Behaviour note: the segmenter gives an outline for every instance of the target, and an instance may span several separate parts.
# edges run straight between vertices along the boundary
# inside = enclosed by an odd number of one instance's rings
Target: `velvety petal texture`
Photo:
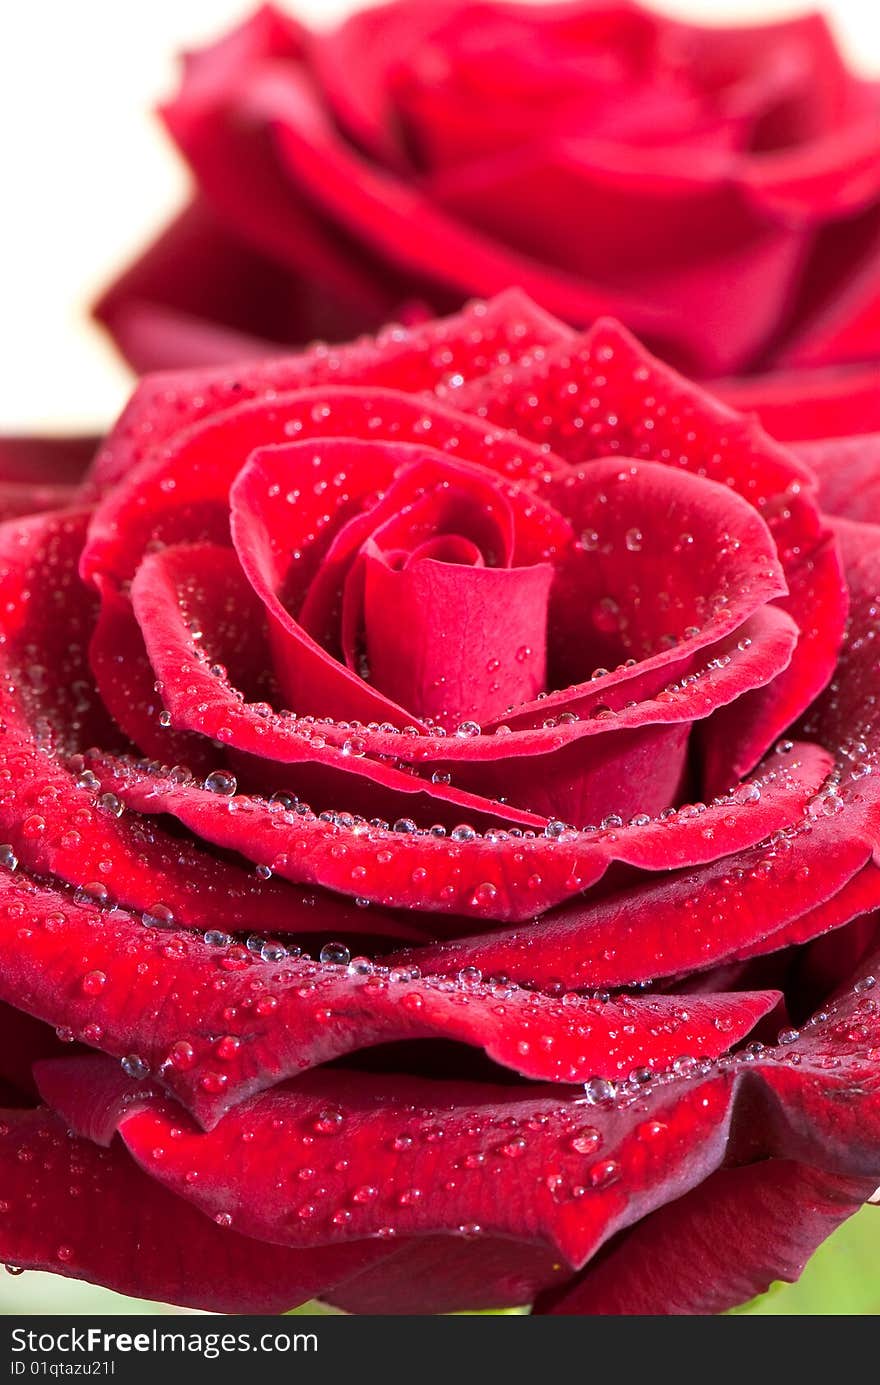
[[[422,319],[339,349],[146,377],[83,476],[79,448],[10,443],[6,473],[17,499],[0,531],[0,1081],[0,1257],[166,1301],[223,1312],[277,1313],[315,1295],[352,1313],[446,1312],[527,1304],[544,1313],[712,1313],[786,1276],[880,1184],[880,1022],[876,999],[880,862],[876,638],[880,623],[880,533],[872,507],[880,459],[869,434],[788,446],[655,358],[614,321],[577,333],[514,290],[445,319]],[[271,91],[290,62],[334,67],[305,34],[268,11],[218,56],[194,64],[186,117],[199,125],[231,68],[272,44]],[[398,96],[444,174],[447,199],[465,198],[465,153],[517,185],[502,120],[470,152],[455,130],[431,144],[431,113],[402,72]],[[404,151],[388,144],[382,83],[363,72],[334,98],[333,147],[350,136],[393,177]],[[678,139],[695,113],[691,92],[661,92],[639,140]],[[766,197],[801,211],[828,168],[791,162]],[[534,53],[536,82],[569,32],[557,14]],[[633,8],[608,11],[607,22],[651,45],[652,23]],[[854,169],[833,191],[849,207],[870,174]],[[181,242],[197,248],[204,221],[183,221]],[[614,123],[600,86],[591,120]],[[565,99],[579,108],[580,66]]]

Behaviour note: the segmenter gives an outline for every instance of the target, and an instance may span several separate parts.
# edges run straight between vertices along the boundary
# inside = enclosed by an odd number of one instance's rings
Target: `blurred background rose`
[[[110,0],[83,0],[76,6],[36,4],[6,7],[0,26],[0,100],[3,106],[4,253],[0,257],[0,301],[3,307],[1,428],[25,430],[101,427],[121,405],[130,379],[107,340],[88,320],[88,308],[102,288],[164,226],[187,198],[188,175],[152,111],[158,100],[175,90],[179,50],[203,45],[254,10],[250,0],[156,0],[148,7],[119,6]],[[828,0],[817,7],[827,14],[849,61],[863,74],[880,74],[880,9],[861,0]],[[803,13],[804,6],[792,0],[669,0],[660,8],[673,16],[718,22],[762,22]],[[330,25],[356,7],[345,0],[288,0],[288,8],[306,23]]]

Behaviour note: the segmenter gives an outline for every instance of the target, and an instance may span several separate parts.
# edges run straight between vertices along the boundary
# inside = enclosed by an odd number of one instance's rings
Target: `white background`
[[[123,403],[130,380],[100,332],[88,322],[88,305],[102,286],[171,215],[186,195],[186,173],[150,110],[176,84],[176,53],[207,41],[255,7],[243,0],[3,0],[0,11],[0,430],[104,427]],[[880,7],[875,0],[829,0],[824,4],[853,63],[865,72],[880,72]],[[764,19],[802,11],[803,4],[775,0],[667,0],[669,12],[723,22],[736,18]],[[290,10],[315,23],[329,24],[353,7],[344,0],[288,0]]]

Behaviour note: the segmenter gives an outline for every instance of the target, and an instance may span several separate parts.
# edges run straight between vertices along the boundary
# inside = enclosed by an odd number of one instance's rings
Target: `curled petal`
[[[663,1067],[685,1050],[716,1056],[745,1036],[778,1002],[778,992],[761,992],[680,999],[674,996],[598,999],[570,996],[564,1002],[509,986],[484,984],[476,973],[458,978],[414,977],[412,968],[392,972],[369,963],[354,967],[286,957],[284,949],[264,942],[264,959],[214,930],[203,938],[174,929],[157,913],[141,923],[115,910],[108,914],[4,873],[0,880],[0,895],[10,946],[0,973],[0,996],[99,1049],[136,1062],[156,1075],[203,1123],[213,1125],[234,1102],[306,1069],[380,1043],[418,1039],[449,1039],[480,1049],[496,1062],[534,1080],[577,1083],[597,1074],[615,1078],[637,1067]],[[341,932],[346,921],[332,905],[319,918]]]
[[[347,347],[318,348],[309,353],[212,369],[155,374],[140,383],[97,458],[90,480],[94,489],[105,490],[183,429],[250,399],[314,388],[340,385],[377,386],[414,393],[431,389],[442,379],[457,381],[482,375],[496,364],[566,336],[569,330],[545,313],[518,289],[508,289],[487,303],[475,303],[457,315],[407,328],[396,325],[374,340],[364,339]]]
[[[713,386],[716,393],[735,410],[757,415],[763,426],[773,437],[785,440],[822,439],[880,431],[880,393],[877,388],[877,367],[874,361],[864,364],[794,370],[716,382]]]
[[[875,1047],[879,1032],[872,975],[863,975],[855,986],[779,1049],[756,1049],[722,1065],[694,1064],[628,1100],[597,1105],[534,1088],[528,1095],[502,1088],[396,1077],[389,1079],[327,1070],[243,1102],[210,1132],[200,1132],[154,1091],[128,1082],[107,1059],[64,1059],[38,1065],[38,1082],[43,1095],[75,1128],[104,1144],[118,1131],[132,1155],[159,1181],[210,1214],[227,1214],[237,1228],[266,1240],[297,1246],[344,1243],[365,1235],[401,1236],[446,1231],[533,1239],[554,1245],[575,1269],[582,1266],[609,1236],[694,1188],[724,1164],[737,1167],[777,1157],[866,1183],[878,1177]],[[277,1183],[279,1167],[294,1175],[282,1192]]]
[[[377,1241],[299,1252],[268,1245],[222,1227],[145,1175],[119,1144],[103,1150],[90,1141],[72,1137],[63,1122],[46,1110],[7,1110],[0,1117],[0,1169],[2,1173],[4,1212],[0,1229],[0,1255],[7,1264],[83,1278],[131,1296],[144,1296],[211,1312],[278,1313],[331,1288],[385,1257],[390,1249]]]
[[[344,814],[301,815],[248,795],[222,796],[133,764],[109,760],[101,765],[102,782],[137,813],[171,813],[203,840],[236,850],[291,880],[321,885],[396,908],[406,907],[502,920],[530,918],[598,881],[613,860],[644,869],[665,871],[721,858],[802,821],[805,806],[820,787],[832,762],[826,751],[805,744],[797,755],[769,762],[764,775],[712,804],[669,812],[652,821],[582,833],[551,822],[542,836],[517,838],[501,852],[497,829],[480,836],[467,824],[443,833],[413,830],[407,822],[397,831],[355,824]]]
[[[591,1315],[709,1315],[734,1307],[767,1290],[773,1281],[798,1279],[814,1249],[843,1222],[856,1212],[873,1191],[872,1178],[846,1178],[781,1159],[738,1168],[720,1170],[676,1202],[660,1209],[624,1235],[617,1247],[575,1281],[547,1291],[533,1308],[536,1313]]]
[[[277,1088],[237,1107],[211,1132],[199,1132],[180,1112],[146,1088],[138,1091],[104,1059],[69,1059],[39,1065],[40,1091],[75,1129],[106,1145],[118,1130],[129,1152],[157,1181],[212,1216],[228,1214],[234,1228],[259,1239],[292,1246],[342,1245],[383,1232],[393,1237],[449,1232],[461,1235],[504,1235],[551,1244],[573,1266],[581,1265],[610,1232],[688,1188],[704,1174],[707,1160],[717,1160],[730,1110],[730,1081],[719,1077],[645,1111],[663,1125],[661,1140],[640,1139],[631,1114],[614,1111],[600,1115],[578,1098],[562,1101],[540,1089],[525,1095],[506,1088],[398,1077],[383,1079],[339,1071],[306,1075],[287,1088]],[[277,1189],[278,1167],[290,1170],[282,1191]]]

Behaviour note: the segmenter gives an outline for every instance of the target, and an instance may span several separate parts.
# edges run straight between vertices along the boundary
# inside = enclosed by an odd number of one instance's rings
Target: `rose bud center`
[[[400,506],[366,538],[346,579],[342,605],[343,649],[347,665],[418,719],[449,731],[474,727],[514,705],[526,703],[546,689],[548,604],[554,572],[551,562],[518,552],[518,530],[524,520],[518,504],[500,491],[494,478],[466,468],[442,466],[430,476],[404,473],[397,482]]]

